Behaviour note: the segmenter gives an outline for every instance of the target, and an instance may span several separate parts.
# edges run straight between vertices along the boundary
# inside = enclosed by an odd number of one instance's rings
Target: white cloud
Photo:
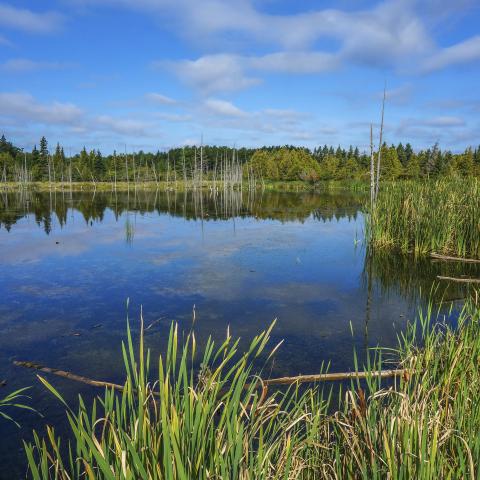
[[[188,114],[169,113],[159,112],[155,112],[152,114],[155,118],[159,118],[170,122],[187,122],[193,119],[192,115]]]
[[[426,72],[430,72],[448,67],[454,65],[472,62],[480,60],[480,34],[464,41],[443,49],[429,57],[425,62],[422,69]]]
[[[412,84],[405,84],[398,87],[387,89],[385,93],[386,95],[386,102],[389,104],[404,105],[410,103],[413,97],[414,89]],[[383,91],[376,93],[374,100],[380,103],[383,97]]]
[[[51,124],[73,124],[77,122],[82,118],[83,114],[82,110],[72,103],[63,103],[55,101],[50,103],[39,103],[32,95],[25,93],[0,93],[0,115],[6,116],[20,121],[46,123]]]
[[[10,73],[22,73],[35,71],[42,70],[61,70],[66,68],[70,68],[73,64],[69,64],[60,62],[51,62],[35,61],[28,59],[19,58],[17,59],[12,59],[0,64],[0,70]]]
[[[177,103],[177,101],[169,97],[162,94],[152,92],[145,95],[145,98],[149,101],[153,103],[164,105],[173,105]]]
[[[150,136],[152,133],[153,125],[149,122],[134,119],[118,118],[105,115],[100,115],[95,118],[95,121],[98,126],[121,135]]]
[[[183,60],[176,62],[154,62],[153,67],[165,67],[173,71],[180,80],[194,87],[205,94],[222,91],[233,91],[243,89],[259,83],[259,79],[246,76],[240,58],[234,55],[224,54],[210,55],[201,57],[196,60]]]
[[[339,59],[333,55],[320,52],[277,52],[261,56],[244,56],[229,54],[206,55],[194,60],[181,60],[176,62],[172,61],[168,62],[162,61],[153,62],[153,66],[157,68],[166,68],[174,73],[180,80],[206,95],[219,92],[229,92],[244,89],[261,83],[261,79],[256,75],[261,72],[271,72],[293,74],[308,74],[319,73],[333,70],[339,67]]]
[[[447,128],[454,127],[464,126],[465,122],[462,118],[453,116],[439,116],[419,122],[417,123],[432,127],[443,127]]]
[[[231,117],[243,117],[247,115],[246,113],[234,105],[230,102],[224,100],[209,98],[204,103],[208,111],[213,113],[217,115]]]
[[[145,137],[159,136],[158,126],[143,115],[138,115],[133,119],[131,115],[127,118],[107,115],[92,115],[71,103],[63,103],[55,101],[48,103],[41,103],[28,93],[16,93],[2,92],[0,96],[0,117],[6,119],[3,123],[8,124],[10,129],[13,125],[23,126],[37,124],[42,125],[42,129],[53,127],[65,128],[65,132],[72,132],[93,138],[100,132],[110,135]]]
[[[319,73],[333,70],[339,67],[340,62],[337,56],[327,53],[319,52],[287,51],[268,54],[260,57],[250,57],[244,61],[250,68],[263,71],[297,74]]]
[[[256,8],[258,3],[253,0],[205,0],[201,2],[197,0],[123,0],[119,1],[103,0],[103,2],[127,7],[155,15],[159,18],[171,20],[172,28],[180,23],[189,27],[174,30],[188,36],[197,43],[203,41],[215,45],[220,38],[223,45],[233,42],[234,46],[240,42],[246,45],[268,45],[288,51],[309,51],[321,39],[331,39],[338,42],[339,46],[333,54],[354,62],[378,65],[396,65],[399,60],[409,60],[433,49],[433,44],[421,19],[414,10],[415,2],[402,0],[387,0],[372,8],[361,10],[320,9],[291,14],[267,14]],[[321,53],[325,55],[331,52]]]
[[[0,25],[9,28],[16,29],[32,33],[37,33],[41,34],[50,33],[59,29],[64,23],[64,16],[56,12],[45,12],[41,13],[33,12],[31,10],[13,7],[5,3],[0,3]]]

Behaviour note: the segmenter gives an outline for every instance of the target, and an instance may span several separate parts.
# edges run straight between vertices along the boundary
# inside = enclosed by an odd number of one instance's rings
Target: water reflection
[[[139,190],[116,192],[79,192],[55,191],[47,193],[22,190],[14,193],[4,193],[0,195],[0,226],[10,231],[17,222],[29,215],[33,214],[37,224],[42,226],[47,235],[51,232],[53,214],[61,228],[68,223],[69,208],[81,213],[87,224],[103,220],[107,209],[113,212],[116,220],[125,213],[137,212],[143,214],[155,212],[193,220],[209,221],[251,217],[262,219],[278,220],[282,222],[303,222],[310,217],[323,222],[345,218],[355,221],[362,204],[362,197],[357,194],[343,193],[339,195],[302,192],[294,194],[284,192],[246,191],[221,190],[215,194],[211,192],[194,191],[176,192],[171,191]]]
[[[480,277],[480,264],[445,261],[424,257],[415,259],[410,256],[396,255],[386,251],[367,251],[364,265],[363,280],[368,289],[369,284],[378,286],[381,296],[400,295],[414,305],[424,303],[431,299],[435,303],[446,302],[448,306],[452,302],[463,302],[470,294],[475,294],[475,290],[471,284],[442,281],[437,278],[441,276],[460,278],[464,276],[474,278]]]

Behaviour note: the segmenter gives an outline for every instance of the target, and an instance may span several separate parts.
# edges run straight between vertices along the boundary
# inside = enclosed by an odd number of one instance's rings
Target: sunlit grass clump
[[[433,252],[441,254],[465,257],[480,258],[480,182],[474,178],[456,178],[434,181],[420,181],[388,183],[382,186],[376,205],[367,220],[367,235],[374,246],[382,248],[394,248],[403,252],[421,255]]]
[[[312,479],[319,478],[405,479],[478,478],[480,459],[480,334],[480,309],[471,302],[461,313],[455,330],[441,322],[433,326],[433,312],[421,313],[417,324],[399,338],[398,350],[374,351],[366,367],[372,374],[365,382],[352,381],[332,395],[332,387],[292,386],[288,389],[266,389],[257,375],[263,374],[253,366],[267,359],[271,328],[257,336],[246,351],[241,354],[238,341],[228,334],[222,344],[216,347],[211,339],[206,344],[200,369],[194,368],[197,349],[193,332],[180,343],[176,325],[170,331],[167,355],[158,358],[158,378],[150,378],[151,356],[144,349],[143,332],[140,333],[139,348],[135,351],[130,333],[123,351],[126,373],[124,392],[107,391],[89,409],[80,398],[78,412],[65,405],[71,429],[70,439],[61,441],[50,427],[44,439],[36,436],[33,444],[26,445],[30,478],[70,479]],[[391,361],[408,370],[408,375],[386,382],[374,376],[373,371],[392,366]],[[49,383],[42,381],[61,401],[61,396]]]

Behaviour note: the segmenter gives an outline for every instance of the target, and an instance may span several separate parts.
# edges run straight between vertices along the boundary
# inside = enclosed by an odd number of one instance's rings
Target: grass
[[[130,182],[118,181],[116,185],[112,182],[71,182],[54,182],[50,183],[45,181],[28,183],[27,188],[37,191],[94,191],[111,191],[115,189],[121,191],[134,190],[135,188],[145,190],[169,190],[182,192],[186,190],[198,189],[199,185],[187,180],[186,182],[182,180],[165,182],[165,180],[157,182],[149,180],[149,181]],[[365,182],[357,181],[320,181],[314,184],[304,181],[270,181],[266,180],[265,182],[256,182],[256,190],[301,191],[310,191],[314,190],[329,191],[341,190],[366,191],[368,186]],[[16,182],[0,183],[0,190],[9,191],[15,191],[22,188],[25,188],[25,184]],[[204,179],[201,184],[201,188],[205,190],[211,190],[215,185],[217,189],[223,190],[223,184],[219,181],[213,182],[212,180]],[[243,190],[249,190],[246,179],[243,186]],[[234,189],[239,191],[239,187],[237,184]]]
[[[77,411],[66,404],[57,390],[45,380],[41,380],[66,408],[72,434],[68,442],[59,438],[51,426],[43,439],[36,433],[32,444],[25,444],[30,478],[45,479],[319,479],[397,479],[479,478],[480,448],[480,369],[479,305],[471,301],[461,312],[454,328],[436,319],[431,309],[419,314],[418,322],[399,338],[398,348],[394,350],[374,350],[365,368],[370,372],[395,364],[408,368],[410,375],[389,382],[370,375],[365,382],[353,381],[340,387],[334,396],[332,386],[292,386],[288,389],[266,390],[258,379],[263,370],[253,367],[260,361],[269,362],[277,347],[271,350],[270,335],[273,325],[255,338],[244,352],[239,351],[239,341],[228,333],[223,343],[216,347],[211,339],[205,346],[200,368],[195,368],[198,349],[193,331],[181,341],[177,325],[171,327],[166,355],[158,358],[158,374],[154,379],[150,373],[152,361],[149,351],[145,351],[141,326],[138,347],[134,348],[130,327],[122,349],[126,372],[124,393],[107,390],[89,408],[80,397]]]
[[[424,255],[431,252],[462,257],[480,258],[480,186],[479,179],[450,179],[450,180],[402,182],[386,184],[382,187],[376,206],[367,220],[367,236],[375,248],[393,248],[405,253],[412,253],[416,255]]]

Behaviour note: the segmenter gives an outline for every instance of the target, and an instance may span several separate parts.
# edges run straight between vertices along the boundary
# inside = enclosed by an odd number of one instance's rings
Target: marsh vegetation
[[[56,389],[45,378],[41,381],[67,411],[71,431],[68,440],[62,440],[50,426],[44,438],[36,435],[34,442],[25,445],[31,477],[36,479],[111,478],[175,479],[180,478],[253,478],[257,479],[372,478],[424,479],[439,478],[476,478],[480,451],[480,405],[473,400],[480,394],[480,379],[477,366],[480,358],[479,324],[480,312],[477,304],[467,303],[458,317],[456,328],[451,327],[430,308],[419,314],[416,323],[399,336],[397,348],[372,351],[364,367],[367,373],[366,381],[353,380],[340,388],[327,385],[302,387],[296,383],[283,390],[268,388],[262,381],[268,374],[268,364],[278,347],[269,348],[272,326],[254,338],[245,350],[239,349],[239,342],[227,330],[225,338],[218,345],[208,339],[198,369],[197,346],[194,330],[182,335],[177,325],[171,325],[166,355],[154,360],[144,345],[143,319],[140,324],[139,344],[134,347],[129,326],[126,343],[122,347],[126,376],[123,394],[108,389],[90,407],[80,398],[78,409],[71,409]],[[392,381],[381,380],[375,373],[392,364],[406,369],[405,375]],[[264,368],[255,368],[254,361],[263,357]],[[158,376],[151,377],[151,365],[158,365]]]

